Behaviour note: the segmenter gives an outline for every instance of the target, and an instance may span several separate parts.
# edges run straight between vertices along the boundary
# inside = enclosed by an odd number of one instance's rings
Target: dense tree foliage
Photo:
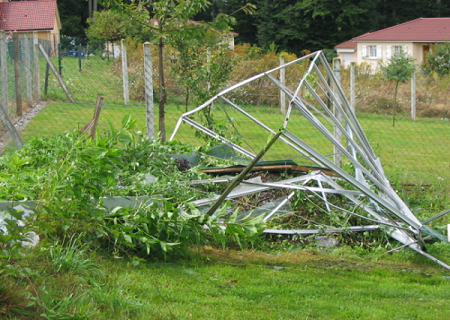
[[[236,38],[236,43],[248,43],[257,45],[267,50],[273,42],[278,50],[293,52],[299,54],[305,50],[313,51],[333,47],[356,36],[398,24],[421,17],[439,17],[450,16],[450,2],[439,0],[398,0],[394,1],[378,0],[282,0],[275,1],[262,0],[210,0],[210,5],[193,18],[198,21],[213,21],[221,12],[233,16],[237,22],[233,30],[240,35]],[[89,13],[89,4],[93,1],[83,0],[58,0],[63,26],[62,34],[79,37],[84,35],[84,30]],[[257,6],[257,12],[252,16],[239,9],[245,7],[249,2]],[[146,0],[139,2],[150,7],[158,1]]]
[[[433,52],[427,53],[425,62],[422,66],[422,69],[426,74],[431,75],[435,73],[440,77],[446,76],[446,75],[450,74],[450,44],[449,42],[441,44],[436,44],[433,49]]]
[[[313,51],[333,47],[356,36],[398,24],[421,17],[437,17],[450,15],[450,3],[439,0],[399,0],[395,1],[379,0],[280,0],[276,1],[264,0],[250,0],[258,7],[256,15],[250,16],[241,13],[236,15],[237,23],[234,29],[239,35],[236,43],[246,43],[255,44],[267,50],[273,42],[279,50],[293,52],[299,54],[305,50]],[[246,4],[246,0],[214,0],[212,5],[207,12],[197,18],[201,20],[207,20],[220,12],[230,14]]]
[[[88,8],[88,1],[72,0],[58,0],[57,3],[61,21],[62,23],[62,27],[61,34],[72,37],[82,38],[86,38],[85,30],[88,26],[86,21],[89,13]]]

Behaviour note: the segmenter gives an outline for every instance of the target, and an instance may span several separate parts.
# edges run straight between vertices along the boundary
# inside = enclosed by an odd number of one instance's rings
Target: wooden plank
[[[40,77],[39,56],[39,50],[38,46],[39,42],[38,38],[38,34],[37,32],[33,32],[33,57],[34,61],[33,66],[34,64],[33,81],[33,97],[35,102],[39,101],[40,99]]]
[[[97,99],[95,110],[94,112],[93,125],[91,129],[91,137],[93,138],[95,137],[96,129],[98,122],[102,105],[102,103],[103,99],[101,94],[98,94]]]
[[[315,167],[304,166],[294,165],[275,165],[261,166],[255,165],[251,171],[255,171],[282,172],[286,171],[295,172],[302,172],[307,173],[311,171],[319,171],[325,174],[333,176],[337,176],[337,174],[330,170],[323,169],[319,169]],[[230,173],[235,173],[242,172],[245,168],[245,166],[241,167],[216,168],[207,169],[203,169],[199,170],[200,172],[207,173],[223,174]]]
[[[86,133],[90,131],[91,131],[90,135],[88,135],[92,138],[96,137],[95,136],[96,128],[100,114],[103,99],[101,94],[98,94],[97,99],[96,106],[94,112],[94,116],[80,131],[80,133]]]
[[[32,94],[32,86],[31,65],[31,56],[30,43],[30,39],[27,34],[28,33],[24,33],[23,37],[24,49],[24,62],[25,66],[26,96],[26,100],[29,108],[33,103]]]
[[[62,78],[57,71],[56,68],[52,62],[48,55],[45,51],[41,44],[39,44],[39,49],[50,67],[52,71],[56,77],[59,83],[66,94],[67,97],[69,98],[70,102],[75,103],[75,101],[67,87]]]
[[[7,45],[5,33],[2,31],[0,31],[0,66],[1,88],[1,99],[0,103],[2,106],[5,113],[7,114],[9,113],[8,100],[8,83],[7,60]]]
[[[19,41],[19,37],[17,32],[13,32],[13,41],[14,61],[15,81],[16,103],[16,112],[17,116],[22,116],[22,99],[21,84],[20,63],[20,54]]]

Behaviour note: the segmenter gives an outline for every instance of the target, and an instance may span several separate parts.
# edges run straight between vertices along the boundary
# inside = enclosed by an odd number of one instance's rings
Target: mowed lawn
[[[195,259],[175,262],[144,263],[137,267],[130,267],[128,260],[97,257],[97,269],[88,270],[55,276],[43,276],[42,281],[49,286],[56,282],[63,288],[69,288],[76,298],[72,301],[78,315],[83,314],[92,319],[291,319],[447,319],[450,315],[450,281],[448,271],[429,261],[408,251],[391,256],[385,255],[359,256],[343,249],[325,253],[318,251],[268,252],[220,250],[205,246]]]

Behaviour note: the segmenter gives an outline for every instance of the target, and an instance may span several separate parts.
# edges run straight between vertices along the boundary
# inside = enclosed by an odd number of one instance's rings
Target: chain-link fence
[[[407,182],[440,183],[442,179],[450,180],[450,153],[449,107],[448,100],[450,78],[431,78],[417,72],[415,79],[415,99],[411,91],[412,83],[399,84],[398,106],[394,107],[394,84],[383,80],[380,74],[372,74],[362,67],[356,68],[354,84],[355,108],[358,118],[376,153],[380,157],[389,178]],[[96,47],[75,45],[61,50],[51,49],[50,56],[55,68],[62,78],[75,103],[69,103],[70,99],[41,53],[39,53],[39,92],[46,101],[45,108],[39,111],[21,133],[24,140],[37,136],[46,136],[67,130],[80,129],[92,119],[97,95],[101,94],[104,98],[98,126],[99,130],[106,130],[109,122],[118,127],[123,116],[130,114],[136,119],[138,128],[145,131],[146,123],[146,107],[144,87],[144,58],[142,45],[129,43],[127,47],[127,77],[124,77],[122,63],[123,49],[119,44]],[[280,89],[271,81],[260,80],[244,86],[226,96],[231,101],[237,101],[245,107],[245,111],[255,116],[263,123],[282,127],[288,96],[284,105],[280,100]],[[165,109],[166,131],[169,137],[180,115],[204,102],[192,95],[179,83],[180,75],[170,66],[177,57],[168,52],[165,56],[166,66],[166,88],[168,97]],[[227,83],[224,87],[235,84],[249,77],[280,65],[279,56],[274,54],[262,55],[238,49],[232,54],[233,70]],[[2,102],[6,91],[8,98],[8,112],[12,120],[17,123],[16,96],[13,52],[6,37],[0,43],[0,49],[6,57],[1,61],[2,79],[7,79],[7,91],[2,90]],[[27,80],[31,79],[33,89],[35,64],[33,40],[30,36],[27,40],[31,57],[29,66],[25,59],[18,59],[21,67],[20,87],[24,100],[28,102]],[[294,92],[307,65],[299,65],[283,74],[279,72],[273,74],[278,82],[282,76],[290,91]],[[324,137],[312,135],[308,130],[308,123],[298,118],[299,138],[310,141],[327,153],[329,144]],[[213,121],[216,130],[225,130],[236,121],[241,121],[238,114],[216,120],[213,108],[209,115],[203,114],[203,122]],[[152,49],[154,96],[154,123],[158,123],[158,67],[157,46]],[[175,139],[196,144],[204,144],[204,140],[196,134],[194,129],[185,125]],[[350,71],[345,69],[341,71],[342,87],[350,101]],[[284,54],[285,63],[295,60],[295,56]],[[268,136],[253,135],[264,143]],[[280,149],[279,158],[291,157]],[[413,118],[411,108],[412,100],[416,102]],[[396,109],[396,120],[393,126],[393,110]],[[46,51],[53,47],[49,43],[44,46]],[[37,103],[33,100],[30,106]]]
[[[9,34],[7,35],[2,32],[0,34],[0,43],[1,93],[1,102],[4,109],[8,114],[12,118],[19,116],[31,106],[37,99],[33,90],[36,86],[36,60],[34,59],[35,51],[34,53],[33,37],[15,34],[16,35]]]

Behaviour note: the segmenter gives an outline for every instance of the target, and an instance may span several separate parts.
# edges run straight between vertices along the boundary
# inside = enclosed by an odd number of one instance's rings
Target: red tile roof
[[[22,1],[0,2],[0,10],[5,21],[0,21],[0,30],[11,31],[22,31],[45,30],[52,30],[55,25],[55,20],[56,0],[37,0],[33,1]]]
[[[450,41],[450,17],[443,18],[420,18],[384,29],[362,35],[352,39],[357,42],[368,41],[398,41],[421,42],[439,42]]]
[[[339,44],[334,47],[337,49],[356,49],[357,47],[357,43],[352,40],[354,39],[350,40],[349,40],[343,43]]]

